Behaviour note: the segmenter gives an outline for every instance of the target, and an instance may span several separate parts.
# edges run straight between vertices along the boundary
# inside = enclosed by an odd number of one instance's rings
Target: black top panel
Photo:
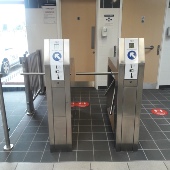
[[[120,8],[120,0],[100,0],[100,8]]]

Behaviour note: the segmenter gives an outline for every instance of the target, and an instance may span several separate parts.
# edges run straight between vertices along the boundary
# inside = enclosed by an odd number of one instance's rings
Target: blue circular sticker
[[[130,60],[134,60],[137,56],[137,55],[136,51],[129,51],[127,55]]]
[[[55,52],[55,54],[54,52],[52,56],[55,61],[59,61],[62,57],[61,53],[57,52]]]

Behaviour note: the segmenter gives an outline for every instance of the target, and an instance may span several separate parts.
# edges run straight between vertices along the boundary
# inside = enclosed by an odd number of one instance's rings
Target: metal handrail
[[[111,75],[118,74],[118,72],[77,72],[76,75]]]
[[[29,72],[31,73],[20,73],[20,75],[45,75],[45,73],[33,73]]]

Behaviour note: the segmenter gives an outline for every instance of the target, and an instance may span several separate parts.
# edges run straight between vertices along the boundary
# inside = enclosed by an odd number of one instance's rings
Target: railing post
[[[25,90],[26,96],[27,111],[27,115],[32,115],[36,112],[35,111],[33,103],[33,97],[32,90],[31,90],[29,77],[28,75],[24,75]],[[27,57],[23,57],[22,59],[23,73],[25,73],[29,72],[28,68],[28,64]]]
[[[3,127],[4,131],[5,141],[6,145],[4,146],[4,150],[7,151],[11,150],[13,148],[13,144],[10,144],[9,133],[7,121],[6,114],[5,106],[4,101],[3,92],[2,88],[1,77],[3,75],[0,75],[0,102],[1,112]]]

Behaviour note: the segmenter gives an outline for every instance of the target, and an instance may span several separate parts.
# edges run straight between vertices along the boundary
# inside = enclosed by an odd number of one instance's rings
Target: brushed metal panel
[[[120,149],[122,137],[121,135],[122,133],[122,125],[123,109],[122,107],[123,103],[123,89],[124,83],[123,85],[124,81],[125,67],[124,48],[124,39],[119,39],[119,49],[118,53],[119,57],[118,64],[118,73],[119,71],[118,78],[118,82],[117,99],[117,119],[116,123],[117,121],[116,130],[116,149],[118,152],[121,148]]]
[[[65,85],[65,81],[62,80],[58,81],[54,80],[52,81],[51,79],[52,87],[56,88],[54,87],[64,87]]]
[[[116,145],[119,144],[121,144],[122,138],[121,134],[122,132],[122,125],[123,109],[122,107],[123,103],[123,77],[125,76],[122,76],[122,80],[120,77],[118,81],[118,85],[117,100],[117,119],[116,124],[117,122],[116,127]],[[124,74],[124,66],[120,72],[119,70],[119,76],[123,74]]]
[[[139,55],[138,62],[141,63],[145,63],[145,49],[144,38],[139,38],[139,49],[138,47],[139,51]]]
[[[70,83],[70,52],[69,41],[70,40],[66,39],[64,41],[64,69],[65,85],[65,96],[66,94],[65,101],[66,118],[66,125],[67,131],[66,129],[67,133],[67,140],[66,138],[67,145],[71,145],[72,143],[72,133],[71,116],[71,100]]]
[[[122,126],[122,143],[121,150],[132,150],[133,142],[134,132],[135,114],[136,108],[135,110],[136,102],[136,87],[124,87],[123,108]]]
[[[54,117],[54,124],[55,140],[55,145],[62,145],[66,144],[66,117]]]
[[[71,114],[66,116],[66,120],[67,124],[66,122],[67,134],[67,138],[66,141],[67,139],[67,144],[70,145],[72,145],[72,125],[71,118]]]
[[[50,55],[49,57],[50,53],[50,40],[49,39],[45,39],[44,42],[44,65],[49,66],[50,64]]]
[[[138,72],[138,83],[137,92],[136,101],[137,99],[136,107],[135,124],[134,123],[135,128],[134,133],[134,146],[138,145],[139,138],[139,134],[140,120],[141,107],[142,99],[143,83],[144,76],[145,60],[145,51],[144,47],[145,47],[144,43],[144,39],[142,38],[140,38],[139,41],[139,62],[140,62],[138,66],[139,71]]]
[[[122,123],[122,141],[121,150],[123,151],[128,150],[132,150],[133,146],[133,142],[134,130],[134,116],[123,116]]]
[[[54,123],[53,118],[53,111],[52,100],[53,102],[52,95],[51,80],[51,73],[50,66],[45,66],[45,72],[46,76],[45,77],[46,85],[46,89],[47,103],[48,115],[48,119],[49,133],[50,145],[54,145],[54,130],[53,128],[54,126],[53,121]]]
[[[135,116],[135,107],[137,100],[136,102],[136,98],[137,88],[135,87],[124,87],[123,94],[124,92],[123,97],[123,107],[122,105],[123,109],[123,116]]]
[[[136,87],[137,85],[137,80],[126,80],[128,79],[124,80],[124,86],[127,87]]]
[[[65,116],[66,116],[66,112],[65,114],[66,111],[65,108],[66,110],[65,105],[65,89],[63,88],[52,88],[52,93],[53,97],[52,101],[53,107],[54,117]]]
[[[69,65],[70,65],[70,50],[69,43],[69,39],[64,39],[64,66]]]

